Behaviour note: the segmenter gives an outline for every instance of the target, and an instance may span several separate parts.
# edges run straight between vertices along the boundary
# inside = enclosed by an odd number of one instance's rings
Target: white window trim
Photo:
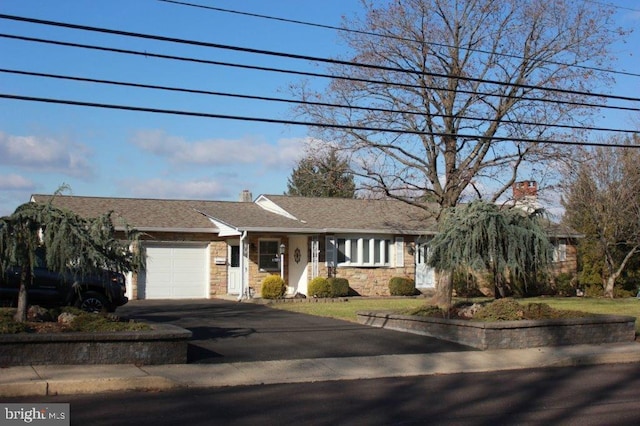
[[[558,243],[554,245],[553,257],[553,261],[556,262],[562,262],[567,260],[567,246],[566,242],[558,242]]]
[[[326,236],[326,264],[330,267],[358,267],[375,268],[404,267],[404,238],[400,237],[395,238],[389,235],[341,235],[339,236]],[[338,262],[338,240],[344,240],[345,256],[348,259],[344,262]],[[380,258],[388,260],[385,262],[375,262],[375,242],[379,243]],[[364,252],[363,247],[368,243],[369,249],[369,261],[364,263]],[[351,255],[355,240],[355,243],[358,262],[351,262]],[[386,240],[389,243],[387,248]]]

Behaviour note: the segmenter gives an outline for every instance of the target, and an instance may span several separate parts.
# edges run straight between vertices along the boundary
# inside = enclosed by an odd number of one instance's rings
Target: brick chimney
[[[521,181],[513,184],[513,196],[514,200],[518,201],[527,200],[537,200],[537,181]]]
[[[242,202],[252,202],[253,200],[252,193],[248,190],[244,189],[240,194],[239,201]]]

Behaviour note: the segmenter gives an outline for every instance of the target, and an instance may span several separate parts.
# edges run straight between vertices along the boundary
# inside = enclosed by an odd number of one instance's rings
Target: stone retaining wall
[[[25,333],[0,335],[0,367],[25,365],[104,364],[139,364],[149,365],[187,363],[187,346],[192,332],[170,324],[154,324],[152,330],[120,332],[89,333],[85,332],[47,333]]]
[[[484,322],[461,320],[450,320],[437,318],[399,315],[376,312],[358,312],[358,322],[367,325],[424,335],[458,343],[484,350],[495,349],[516,349],[533,347],[581,344],[597,344],[635,341],[635,318],[626,316],[596,315],[588,317],[567,319]]]

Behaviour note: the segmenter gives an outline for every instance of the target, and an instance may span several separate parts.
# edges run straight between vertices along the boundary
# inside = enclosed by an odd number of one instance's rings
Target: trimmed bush
[[[312,279],[308,286],[308,296],[311,297],[323,298],[330,297],[331,292],[330,289],[328,279],[323,277],[317,277]]]
[[[349,283],[347,279],[343,278],[334,278],[336,277],[327,279],[328,282],[330,295],[329,297],[344,297],[348,296],[349,292]]]
[[[389,282],[389,291],[392,296],[412,296],[416,294],[415,282],[413,279],[406,277],[392,277]]]
[[[286,291],[286,286],[284,280],[280,276],[276,275],[269,275],[263,280],[261,290],[261,294],[262,298],[267,299],[275,299],[282,298]]]

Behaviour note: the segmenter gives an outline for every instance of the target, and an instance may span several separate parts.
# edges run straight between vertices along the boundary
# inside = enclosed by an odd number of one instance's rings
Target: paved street
[[[326,382],[177,390],[164,392],[135,392],[46,397],[31,400],[47,403],[71,402],[71,425],[78,425],[187,425],[192,426],[217,424],[232,425],[472,425],[608,425],[608,426],[640,424],[640,370],[637,363],[582,367],[572,367],[469,374],[459,374],[365,380],[332,381]]]
[[[211,300],[163,301],[144,300],[132,301],[117,310],[118,315],[146,321],[171,323],[192,331],[193,335],[189,349],[189,363],[214,363],[346,357],[467,351],[472,348],[423,336],[365,326],[349,322],[283,311],[258,304],[213,299]]]

